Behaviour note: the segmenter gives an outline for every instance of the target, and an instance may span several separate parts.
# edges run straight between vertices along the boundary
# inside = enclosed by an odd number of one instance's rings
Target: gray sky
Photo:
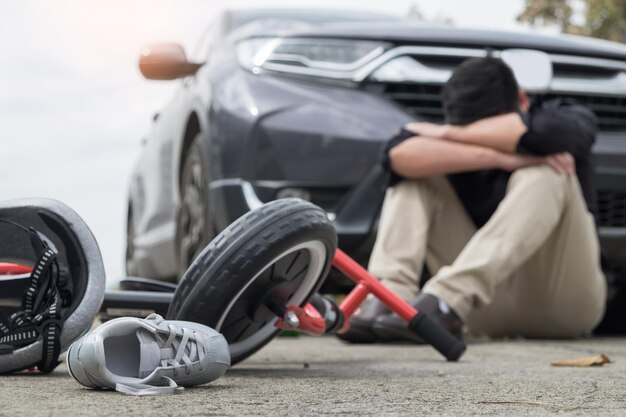
[[[451,18],[457,26],[520,30],[529,30],[514,22],[523,5],[523,0],[440,0],[436,1],[374,0],[335,1],[321,0],[262,1],[236,0],[227,2],[192,0],[169,1],[163,0],[53,0],[34,0],[0,2],[0,179],[0,199],[27,197],[48,197],[61,200],[76,210],[89,225],[100,245],[110,286],[123,276],[126,195],[130,172],[140,150],[140,140],[148,129],[151,115],[163,106],[176,86],[175,82],[150,82],[141,78],[136,65],[141,46],[150,42],[171,41],[182,43],[189,51],[212,18],[221,8],[276,7],[301,7],[336,8],[375,11],[404,15],[414,2],[427,18]]]

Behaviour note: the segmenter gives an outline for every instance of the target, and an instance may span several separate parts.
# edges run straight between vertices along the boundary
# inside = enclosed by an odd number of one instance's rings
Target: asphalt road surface
[[[383,345],[353,346],[344,344],[331,337],[283,337],[275,340],[251,358],[228,371],[224,377],[207,385],[187,389],[180,394],[151,397],[132,397],[109,391],[97,391],[83,388],[70,378],[64,365],[48,376],[27,373],[0,377],[0,416],[184,416],[225,415],[242,416],[265,415],[400,415],[457,416],[473,415],[488,416],[564,416],[626,416],[626,339],[589,339],[573,341],[505,341],[473,343],[460,363],[447,363],[432,348],[406,345]],[[580,368],[561,368],[549,366],[553,360],[601,354],[607,354],[613,362],[600,367]]]

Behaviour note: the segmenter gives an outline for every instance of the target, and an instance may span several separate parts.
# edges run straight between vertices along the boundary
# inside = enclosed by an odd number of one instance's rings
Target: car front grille
[[[416,116],[420,116],[424,119],[435,122],[442,122],[444,117],[442,106],[442,86],[431,84],[413,84],[389,83],[381,86],[383,90],[382,94],[403,107],[410,113]]]
[[[384,96],[402,107],[409,113],[423,120],[437,123],[442,122],[444,118],[442,106],[442,84],[396,83],[369,83],[364,86],[365,90]]]
[[[618,191],[598,191],[598,205],[599,225],[606,227],[626,227],[626,192]]]
[[[444,120],[442,105],[442,84],[394,83],[379,83],[371,82],[364,86],[365,90],[384,96],[399,105],[411,114],[423,120],[438,123]],[[551,94],[544,95],[544,99],[563,98],[571,98],[589,107],[598,117],[599,130],[605,132],[613,132],[626,131],[626,97],[613,97],[596,95],[574,94]]]

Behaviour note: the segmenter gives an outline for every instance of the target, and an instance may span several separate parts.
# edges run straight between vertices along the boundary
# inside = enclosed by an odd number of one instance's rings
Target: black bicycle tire
[[[229,226],[212,241],[201,253],[184,275],[175,293],[167,315],[169,319],[196,321],[214,328],[226,308],[230,300],[234,299],[239,290],[255,277],[270,261],[290,247],[295,247],[303,242],[315,240],[322,242],[325,248],[324,264],[314,286],[301,304],[305,303],[322,284],[330,269],[332,258],[337,246],[337,236],[333,226],[322,209],[308,202],[298,199],[281,199],[266,204],[244,215]],[[277,334],[277,330],[246,351],[235,354],[230,358],[233,364],[244,360],[269,342]]]

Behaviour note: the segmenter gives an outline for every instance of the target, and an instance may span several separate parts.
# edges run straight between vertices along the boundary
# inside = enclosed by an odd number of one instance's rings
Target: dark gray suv
[[[170,280],[184,271],[194,257],[215,234],[250,209],[277,198],[295,196],[307,199],[326,209],[331,219],[340,214],[344,197],[375,166],[382,144],[403,124],[411,120],[442,121],[441,89],[454,67],[468,57],[485,56],[487,48],[497,53],[509,49],[528,49],[546,52],[552,63],[553,76],[548,93],[536,98],[572,97],[589,106],[598,116],[600,132],[595,148],[601,242],[618,276],[626,273],[626,47],[619,44],[572,36],[545,36],[432,26],[397,17],[332,11],[248,10],[223,12],[188,60],[178,45],[156,45],[144,51],[139,64],[144,75],[151,79],[179,79],[180,87],[170,103],[157,116],[134,172],[129,193],[127,266],[128,274]],[[341,246],[361,262],[367,259],[375,233],[375,210],[366,210],[359,220],[337,223]]]

